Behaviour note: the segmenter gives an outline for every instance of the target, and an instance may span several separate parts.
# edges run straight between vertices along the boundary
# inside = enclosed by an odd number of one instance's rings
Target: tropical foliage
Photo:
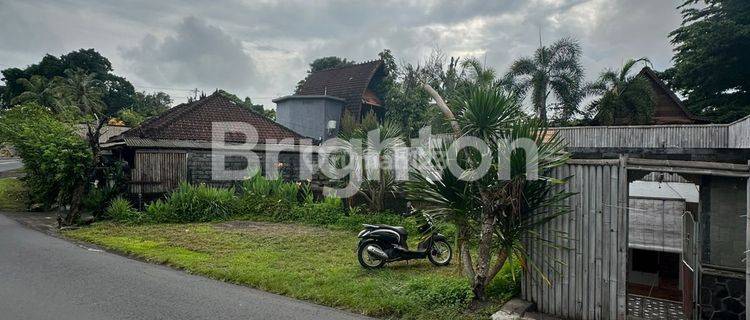
[[[447,147],[447,142],[437,143],[438,147],[433,151],[425,150],[425,156],[414,164],[414,176],[406,185],[407,197],[419,202],[426,214],[433,218],[451,223],[457,229],[457,241],[464,273],[470,279],[475,297],[482,300],[485,296],[485,289],[503,266],[508,262],[518,261],[528,272],[538,269],[527,257],[524,239],[537,237],[534,229],[557,216],[567,212],[560,202],[570,194],[559,191],[558,186],[566,181],[552,178],[549,174],[550,170],[565,163],[568,156],[560,139],[555,135],[549,135],[543,121],[530,119],[522,114],[519,101],[499,88],[478,86],[463,96],[452,101],[452,108],[460,110],[455,116],[447,108],[443,109],[447,120],[458,122],[454,134],[456,138],[467,136],[476,137],[489,144],[489,149],[469,148],[462,151]],[[509,166],[492,161],[485,175],[455,175],[446,164],[453,160],[467,170],[478,169],[482,164],[482,156],[491,159],[508,159]],[[537,152],[513,150],[510,141],[525,139],[537,145]],[[528,171],[526,162],[538,163],[538,171]],[[475,261],[470,252],[471,244],[476,244],[478,249]],[[509,179],[503,180],[497,179],[504,170],[509,170]],[[538,174],[538,179],[532,179],[533,174]]]
[[[581,47],[577,40],[570,38],[563,38],[548,46],[540,46],[532,56],[524,57],[514,61],[510,67],[507,77],[512,80],[516,92],[523,93],[531,92],[531,100],[536,116],[544,121],[548,121],[548,111],[557,112],[557,121],[567,121],[579,112],[578,107],[585,95],[583,78],[584,74],[580,60],[581,54]]]
[[[745,0],[686,0],[682,6],[682,24],[670,34],[671,42],[675,45],[674,66],[663,73],[670,84],[687,98],[688,107],[694,112],[708,117],[718,122],[729,122],[750,114],[750,53],[750,2]]]
[[[41,205],[43,209],[59,208],[72,205],[74,201],[74,191],[81,186],[86,186],[88,181],[88,173],[91,169],[92,161],[92,154],[85,141],[73,132],[70,124],[59,121],[46,108],[33,104],[25,104],[0,113],[0,136],[12,144],[23,160],[26,175],[23,179],[29,189],[30,201]],[[62,223],[69,224],[77,221],[78,216],[69,215],[60,218]]]
[[[628,124],[650,124],[654,111],[654,102],[653,93],[649,81],[641,76],[632,74],[633,68],[640,62],[651,64],[647,58],[642,58],[635,60],[630,58],[619,71],[607,70],[602,73],[597,81],[590,85],[590,90],[602,96],[589,105],[589,114],[595,114],[593,122],[599,125]]]
[[[338,154],[330,159],[334,168],[342,168],[347,164],[352,167],[352,172],[361,172],[362,177],[357,174],[349,176],[342,184],[352,183],[359,186],[358,193],[368,204],[370,211],[379,212],[385,209],[384,202],[387,196],[398,190],[399,184],[396,179],[395,166],[395,156],[398,149],[406,146],[401,133],[401,129],[396,123],[389,121],[379,124],[373,112],[367,114],[361,122],[354,121],[348,113],[344,117],[338,138],[344,141],[347,152]]]

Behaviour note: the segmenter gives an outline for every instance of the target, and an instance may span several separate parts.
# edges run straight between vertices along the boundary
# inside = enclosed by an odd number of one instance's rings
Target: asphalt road
[[[188,274],[162,266],[149,264],[79,245],[26,228],[0,214],[0,319],[100,320],[113,319],[259,319],[365,319],[361,316],[268,293]]]
[[[21,160],[19,159],[0,159],[0,172],[8,171],[21,168],[23,166]]]

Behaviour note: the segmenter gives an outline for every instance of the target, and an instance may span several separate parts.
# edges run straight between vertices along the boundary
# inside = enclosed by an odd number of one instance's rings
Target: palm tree
[[[86,137],[92,153],[92,162],[86,178],[87,183],[78,185],[71,193],[70,207],[65,216],[58,216],[58,222],[61,226],[76,223],[80,216],[83,198],[96,174],[95,168],[99,167],[101,160],[100,138],[102,127],[106,124],[107,120],[103,113],[105,106],[102,100],[104,91],[102,82],[96,79],[94,73],[87,73],[81,69],[66,69],[64,78],[58,77],[54,79],[56,91],[65,102],[77,109],[86,121],[87,132]]]
[[[519,261],[521,266],[528,271],[540,270],[528,258],[524,240],[538,237],[535,229],[567,211],[560,203],[571,194],[559,190],[559,185],[567,182],[547,176],[552,169],[565,163],[569,157],[560,138],[555,134],[549,135],[544,121],[523,116],[518,99],[497,87],[477,86],[452,107],[460,109],[455,116],[436,92],[431,87],[424,85],[452,126],[456,138],[470,136],[479,138],[489,146],[482,154],[471,148],[457,153],[444,142],[441,147],[424,151],[421,158],[414,162],[412,179],[406,183],[407,198],[420,204],[424,214],[434,219],[453,224],[457,230],[457,245],[464,274],[469,277],[476,300],[484,300],[485,288],[508,261]],[[491,163],[486,174],[468,179],[453,173],[447,163],[454,161],[462,168],[477,168],[482,156],[494,159],[507,159],[506,163]],[[537,145],[536,154],[512,150],[512,142],[528,139]],[[529,178],[532,172],[527,170],[526,162],[537,163],[538,180]],[[472,260],[469,243],[477,243],[476,262]],[[511,171],[507,180],[498,179],[499,175],[507,170]]]
[[[29,102],[33,102],[54,112],[60,112],[60,106],[56,92],[54,87],[49,80],[42,76],[38,75],[34,75],[28,79],[24,78],[18,79],[17,82],[24,87],[25,91],[11,100],[11,105],[16,105]]]
[[[96,74],[88,73],[81,69],[67,69],[65,72],[66,78],[57,77],[54,81],[56,85],[55,88],[65,102],[79,109],[81,114],[86,115],[90,115],[101,116],[104,109],[104,105],[102,98],[104,94],[104,88],[102,82],[95,78]]]
[[[466,80],[475,85],[484,86],[491,86],[496,84],[496,73],[494,69],[490,67],[487,67],[480,62],[477,58],[470,58],[464,61],[463,61],[461,65],[463,69],[462,71],[462,75]]]
[[[583,83],[583,68],[580,62],[581,48],[579,43],[571,38],[564,38],[557,41],[550,46],[540,46],[532,57],[523,57],[513,62],[507,76],[512,79],[520,92],[526,92],[531,91],[533,105],[537,116],[541,119],[546,121],[548,117],[547,112],[548,108],[560,111],[559,119],[564,120],[570,119],[578,110],[578,106],[584,96]],[[548,101],[551,94],[556,102],[548,107]]]
[[[619,71],[611,70],[606,70],[602,73],[597,81],[590,86],[591,91],[602,96],[589,105],[589,113],[596,114],[594,121],[599,124],[610,125],[615,124],[616,120],[623,121],[627,124],[647,124],[651,122],[654,104],[650,85],[647,79],[630,73],[634,66],[641,62],[647,66],[651,64],[648,58],[628,59]]]

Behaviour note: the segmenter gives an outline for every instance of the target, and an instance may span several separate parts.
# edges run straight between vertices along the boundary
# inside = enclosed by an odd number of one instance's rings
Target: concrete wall
[[[702,263],[725,267],[736,268],[741,270],[745,268],[745,263],[741,260],[745,257],[746,237],[746,221],[744,216],[746,212],[746,179],[711,176],[703,178],[701,189],[701,213],[700,217],[701,227],[701,232]]]
[[[323,139],[328,138],[326,128],[328,121],[333,120],[337,122],[337,129],[340,125],[343,106],[344,102],[326,98],[290,98],[277,102],[276,116],[277,122],[287,127],[304,136],[316,139]]]

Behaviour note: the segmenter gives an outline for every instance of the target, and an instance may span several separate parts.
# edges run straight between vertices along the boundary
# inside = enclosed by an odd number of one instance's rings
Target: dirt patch
[[[214,228],[221,231],[235,232],[245,234],[269,234],[280,235],[303,236],[324,236],[331,235],[334,231],[321,228],[296,224],[246,221],[230,221],[215,224]]]

